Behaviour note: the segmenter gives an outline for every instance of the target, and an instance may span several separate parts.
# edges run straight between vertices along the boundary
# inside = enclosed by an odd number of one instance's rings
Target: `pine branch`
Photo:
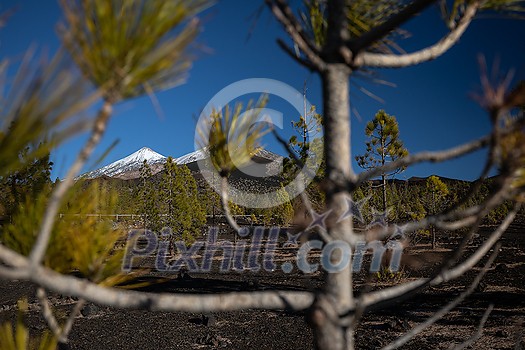
[[[18,268],[25,271],[24,279],[33,282],[42,287],[64,295],[74,296],[101,305],[126,309],[138,309],[154,311],[179,312],[177,311],[198,313],[207,312],[230,311],[249,309],[286,310],[300,311],[309,308],[315,298],[311,292],[303,291],[272,291],[248,292],[235,292],[219,294],[195,294],[151,293],[113,288],[103,287],[87,280],[69,275],[64,275],[42,266],[31,266],[29,259],[4,247],[0,251],[0,260],[4,262],[13,256],[19,262],[24,262]]]
[[[266,0],[267,5],[269,6],[276,19],[278,20],[294,42],[306,56],[310,63],[305,67],[309,68],[313,68],[317,71],[323,71],[325,68],[325,63],[321,57],[319,52],[315,45],[302,29],[298,21],[295,17],[292,10],[284,0]],[[285,50],[291,57],[297,60],[297,56],[289,50]],[[298,61],[302,64],[302,60]]]
[[[436,43],[431,46],[409,54],[396,55],[392,54],[380,54],[365,52],[358,54],[351,64],[356,67],[373,67],[396,68],[404,67],[418,64],[435,59],[446,52],[457,43],[475,16],[480,6],[480,2],[476,1],[468,5],[463,16],[454,29]]]
[[[364,182],[382,174],[383,173],[387,173],[394,170],[423,162],[441,162],[460,157],[473,152],[489,145],[491,136],[489,135],[462,145],[451,148],[447,150],[431,152],[429,151],[425,151],[403,157],[391,162],[364,172],[358,175],[357,186],[358,186]]]
[[[37,265],[41,262],[45,254],[51,235],[51,231],[55,221],[63,198],[71,186],[73,185],[75,176],[79,173],[93,151],[100,141],[106,129],[107,124],[112,114],[112,105],[111,101],[105,101],[95,120],[91,134],[67,174],[65,179],[57,185],[50,198],[37,238],[36,242],[30,254],[30,259],[33,265]]]
[[[375,42],[381,39],[400,26],[418,14],[437,1],[435,0],[417,0],[410,3],[410,4],[378,26],[373,28],[357,38],[349,40],[346,44],[355,56],[362,50],[371,46]]]

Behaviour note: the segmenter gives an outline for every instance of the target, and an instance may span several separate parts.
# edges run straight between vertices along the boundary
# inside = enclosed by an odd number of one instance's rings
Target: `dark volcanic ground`
[[[312,332],[305,321],[304,313],[250,310],[206,315],[185,313],[156,313],[141,311],[117,310],[89,304],[77,318],[70,337],[70,347],[74,349],[312,349]],[[502,240],[502,249],[495,263],[478,289],[454,310],[403,347],[403,349],[448,349],[455,344],[461,343],[473,335],[486,308],[492,303],[494,308],[486,324],[483,335],[471,348],[476,349],[525,349],[525,240],[523,224],[513,224]],[[364,315],[356,332],[358,349],[377,349],[387,344],[427,318],[462,292],[470,284],[479,268],[458,280],[430,289],[400,304]],[[191,279],[183,280],[174,275],[151,274],[150,277],[171,277],[167,281],[147,287],[150,291],[179,292],[201,291],[207,293],[221,291],[271,289],[299,289],[314,290],[320,286],[322,274],[306,275],[295,271],[288,275],[277,269],[275,272],[243,273],[236,272],[193,275]],[[457,242],[457,237],[440,233],[439,249],[432,251],[425,240],[405,250],[403,274],[392,278],[387,277],[379,279],[363,272],[356,275],[357,294],[368,280],[373,290],[428,275]],[[46,327],[34,298],[35,288],[31,283],[2,281],[0,287],[0,321],[14,320],[17,299],[25,295],[29,296],[30,308],[25,320],[34,334],[41,332]],[[52,301],[57,305],[57,314],[64,316],[72,304],[72,299],[55,296]],[[490,228],[483,228],[480,234],[468,248],[471,252],[490,232]],[[278,261],[292,260],[294,251],[281,249],[278,254]]]

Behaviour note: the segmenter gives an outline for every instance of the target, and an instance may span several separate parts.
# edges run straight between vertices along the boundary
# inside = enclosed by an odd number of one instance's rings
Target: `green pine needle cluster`
[[[373,28],[378,26],[387,20],[393,15],[400,11],[405,5],[404,1],[390,0],[379,0],[375,1],[361,0],[348,2],[346,11],[349,40],[358,38]],[[325,43],[328,30],[326,7],[326,1],[320,0],[310,0],[306,2],[306,9],[302,16],[305,27],[309,30],[314,41],[321,48]],[[390,53],[395,52],[404,52],[397,44],[396,41],[407,36],[407,32],[399,29],[392,32],[388,35],[370,46],[369,51]]]
[[[59,33],[64,44],[83,73],[97,86],[104,90],[105,99],[113,102],[172,87],[184,82],[186,73],[191,65],[191,55],[186,51],[199,32],[198,20],[188,20],[211,4],[206,0],[193,0],[189,1],[175,0],[60,0],[66,20],[59,28]]]
[[[126,239],[127,234],[123,229],[113,228],[111,222],[92,213],[110,212],[116,203],[116,194],[105,190],[95,181],[83,189],[80,181],[71,191],[61,210],[60,217],[55,224],[49,246],[44,259],[44,265],[59,272],[66,273],[75,272],[96,283],[107,286],[117,285],[137,276],[130,274],[122,274],[121,267],[124,251],[116,246]],[[24,255],[28,256],[36,240],[36,234],[35,227],[39,227],[47,204],[47,194],[43,193],[35,199],[29,197],[20,204],[17,214],[13,216],[12,223],[5,228],[2,238],[3,243],[10,248]]]
[[[71,64],[63,52],[59,52],[49,60],[43,58],[37,61],[33,50],[29,50],[20,64],[12,81],[8,83],[7,75],[8,65],[6,59],[0,63],[0,88],[1,94],[0,99],[2,106],[0,113],[0,176],[6,176],[26,166],[23,160],[39,158],[49,153],[51,149],[76,133],[83,130],[88,120],[79,120],[78,115],[94,102],[96,95],[89,94],[88,86],[81,76],[72,69]],[[18,157],[22,152],[26,152],[26,156],[22,159]]]
[[[199,143],[203,148],[207,148],[213,164],[220,172],[221,176],[227,176],[233,171],[250,161],[260,148],[260,139],[269,131],[264,124],[260,122],[260,112],[266,106],[268,99],[267,95],[262,95],[257,103],[249,102],[244,112],[242,104],[238,103],[233,110],[228,105],[222,110],[218,111],[214,110],[210,116],[208,122],[200,125],[198,130],[200,138]],[[255,121],[259,121],[259,123],[254,124]]]

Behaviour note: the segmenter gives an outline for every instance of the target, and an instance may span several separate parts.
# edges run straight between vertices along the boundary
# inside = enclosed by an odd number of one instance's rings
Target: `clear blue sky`
[[[263,1],[246,1],[222,0],[201,15],[205,24],[197,43],[210,49],[202,52],[192,67],[187,84],[156,94],[166,118],[159,118],[148,98],[139,98],[119,105],[102,142],[97,151],[97,156],[118,138],[119,143],[102,163],[107,164],[146,146],[165,155],[179,156],[194,150],[194,119],[212,96],[228,84],[247,78],[270,78],[279,80],[301,90],[304,80],[308,81],[308,99],[322,111],[319,77],[299,66],[278,48],[275,39],[287,37],[265,7],[254,28],[253,16]],[[484,53],[489,64],[499,57],[501,70],[515,69],[515,80],[525,79],[525,21],[480,18],[473,23],[458,45],[438,60],[414,67],[397,70],[378,70],[378,77],[393,83],[396,87],[375,85],[366,80],[355,81],[382,98],[385,103],[380,103],[360,92],[356,85],[352,85],[351,102],[360,115],[352,115],[352,146],[355,153],[364,152],[364,129],[366,122],[381,108],[396,116],[400,125],[401,136],[410,152],[442,149],[483,135],[489,131],[488,117],[468,95],[479,90],[479,72],[476,55]],[[53,0],[16,0],[2,2],[0,10],[15,8],[16,11],[0,31],[0,57],[17,61],[32,43],[55,51],[59,44],[54,28],[61,15],[57,2]],[[438,175],[473,180],[482,168],[483,152],[459,160],[439,165],[422,165],[409,169],[398,177]],[[435,7],[405,25],[413,36],[399,43],[408,51],[432,43],[446,31]],[[51,155],[56,165],[52,176],[62,176],[86,138],[81,136],[63,145]],[[297,117],[290,106],[270,97],[270,107],[282,110],[285,116],[285,135],[289,134],[290,120]],[[265,141],[269,149],[284,153],[274,141],[267,137]]]

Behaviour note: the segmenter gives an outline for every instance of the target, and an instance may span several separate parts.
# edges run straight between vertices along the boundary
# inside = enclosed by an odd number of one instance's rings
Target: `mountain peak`
[[[123,158],[101,168],[87,173],[80,177],[91,179],[102,176],[115,177],[120,177],[121,174],[138,171],[145,160],[150,166],[156,164],[163,163],[167,157],[160,154],[148,147],[142,147],[142,148],[124,158]]]
[[[166,157],[154,151],[151,148],[147,147],[142,147],[142,148],[128,156],[120,160],[123,161],[129,162],[138,161],[143,162],[145,159],[148,163],[166,159]]]

